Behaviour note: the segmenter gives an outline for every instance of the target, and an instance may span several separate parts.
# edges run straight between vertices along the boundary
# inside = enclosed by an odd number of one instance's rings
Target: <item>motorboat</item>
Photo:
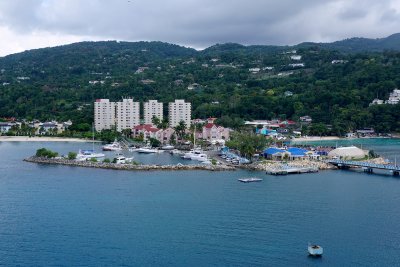
[[[113,143],[109,144],[107,144],[102,147],[103,151],[118,151],[122,150],[122,148],[120,144],[115,140]]]
[[[191,155],[191,160],[196,160],[201,162],[206,161],[208,160],[208,156],[206,154],[202,153],[198,154],[195,154]]]
[[[162,146],[161,149],[166,150],[174,150],[174,146],[172,145],[167,144],[167,145]]]
[[[185,155],[182,156],[183,159],[192,159],[201,154],[202,154],[201,150],[197,149],[193,149],[188,152],[183,154]]]
[[[136,150],[136,152],[140,153],[149,154],[153,153],[157,153],[159,152],[158,149],[154,149],[149,146],[145,146],[147,147],[143,147]]]
[[[241,178],[237,180],[244,183],[257,182],[261,182],[263,179],[255,177],[251,177],[249,178]]]
[[[94,150],[79,150],[78,155],[77,153],[76,160],[79,161],[84,161],[94,159],[100,159],[105,157],[105,154],[101,153],[95,153]]]
[[[122,155],[118,155],[115,159],[114,157],[114,162],[117,164],[124,164],[131,163],[133,162],[133,158],[132,157],[130,158],[126,158],[126,157]]]
[[[323,248],[321,246],[313,244],[309,244],[308,247],[308,251],[309,255],[317,257],[322,256],[323,252]]]

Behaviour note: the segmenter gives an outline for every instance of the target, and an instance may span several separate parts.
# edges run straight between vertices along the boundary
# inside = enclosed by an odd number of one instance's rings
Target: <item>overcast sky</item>
[[[339,40],[351,37],[364,37],[375,38],[384,37],[400,31],[400,0],[0,0],[0,56],[35,48],[52,46],[87,40],[123,40],[130,41],[149,40],[164,41],[201,49],[216,43],[235,42],[243,44],[295,44],[306,41],[325,42]]]

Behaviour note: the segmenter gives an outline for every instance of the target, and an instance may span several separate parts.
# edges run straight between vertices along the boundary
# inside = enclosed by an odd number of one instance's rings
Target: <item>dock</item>
[[[308,167],[288,167],[280,169],[275,169],[267,171],[266,174],[273,175],[283,175],[296,174],[313,173],[318,172],[318,168]]]
[[[328,160],[327,163],[329,163],[333,165],[338,167],[340,169],[361,168],[364,172],[369,173],[374,173],[374,170],[381,170],[388,171],[391,175],[395,176],[399,176],[400,172],[400,166],[396,165],[388,164],[377,164],[368,162],[358,161],[335,160]]]

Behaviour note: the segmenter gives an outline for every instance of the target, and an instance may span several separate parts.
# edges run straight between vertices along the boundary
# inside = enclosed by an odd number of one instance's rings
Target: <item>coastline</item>
[[[92,142],[92,140],[86,139],[75,138],[55,137],[40,137],[34,136],[36,137],[22,136],[0,136],[0,142]],[[98,141],[93,141],[96,142],[100,142]]]

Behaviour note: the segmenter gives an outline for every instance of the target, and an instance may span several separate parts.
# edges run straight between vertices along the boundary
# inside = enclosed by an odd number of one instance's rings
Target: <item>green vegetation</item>
[[[312,117],[315,124],[307,128],[310,134],[323,135],[343,135],[347,132],[364,127],[373,127],[378,133],[400,131],[400,105],[390,105],[368,106],[374,98],[387,99],[393,89],[400,86],[400,52],[386,50],[399,48],[399,34],[384,39],[377,40],[351,39],[331,44],[302,44],[294,47],[246,46],[235,44],[216,45],[201,51],[158,42],[85,42],[51,48],[33,50],[0,58],[0,117],[10,117],[45,120],[73,121],[73,125],[63,134],[67,136],[91,138],[91,124],[93,120],[93,102],[98,98],[108,98],[115,101],[124,96],[130,96],[139,101],[154,99],[167,103],[176,99],[185,99],[192,102],[193,118],[217,117],[219,124],[239,129],[245,120],[281,118],[296,120],[301,116],[308,115]],[[116,135],[114,130],[95,134],[98,140],[113,141]],[[13,129],[11,134],[32,135],[31,129]],[[300,61],[292,60],[288,52],[294,50],[302,57]],[[166,121],[158,121],[157,127],[166,127]],[[180,140],[185,134],[180,130],[176,137]],[[199,84],[192,90],[188,90],[188,85]],[[288,65],[302,62],[304,67]],[[344,60],[338,64],[332,64],[332,60]],[[251,72],[251,68],[259,68],[259,71]],[[344,53],[352,50],[359,53]],[[285,95],[288,90],[294,95]]]
[[[54,158],[58,156],[58,153],[56,152],[54,152],[45,148],[41,148],[36,151],[36,156],[39,157]]]
[[[98,162],[97,158],[90,158],[90,162]]]
[[[68,157],[69,160],[75,160],[77,156],[77,153],[73,152],[69,152],[67,157]]]
[[[236,132],[232,134],[231,139],[225,143],[227,147],[240,151],[241,155],[247,158],[252,158],[255,153],[259,153],[263,151],[267,146],[271,144],[272,140],[271,139],[267,139],[263,136],[252,133],[246,132]]]
[[[106,158],[102,161],[105,163],[109,163],[112,161],[108,158]]]

